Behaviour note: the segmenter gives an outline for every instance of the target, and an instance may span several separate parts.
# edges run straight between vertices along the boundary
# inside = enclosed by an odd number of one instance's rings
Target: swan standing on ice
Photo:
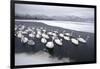
[[[87,38],[85,39],[81,37],[80,38],[80,34],[78,38],[77,38],[80,42],[85,43],[86,43],[89,38],[89,36],[85,37]]]

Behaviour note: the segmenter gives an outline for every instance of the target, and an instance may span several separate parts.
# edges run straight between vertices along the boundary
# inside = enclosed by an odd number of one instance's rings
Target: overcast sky
[[[37,5],[23,4],[15,4],[15,14],[23,14],[36,15],[38,14],[52,16],[66,16],[64,15],[68,16],[66,15],[72,15],[81,17],[86,18],[84,17],[89,18],[87,17],[91,18],[94,18],[94,8],[86,8],[80,7],[82,8],[76,7],[69,7],[65,6],[67,7],[61,6],[55,6],[41,5]]]

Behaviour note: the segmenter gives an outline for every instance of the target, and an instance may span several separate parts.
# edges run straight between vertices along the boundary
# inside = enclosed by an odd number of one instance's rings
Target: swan
[[[41,42],[44,43],[48,42],[47,41],[45,38],[41,38]]]
[[[23,30],[25,27],[23,24],[19,29],[19,30]]]
[[[28,40],[28,45],[35,45],[35,42],[32,40]]]
[[[27,34],[29,33],[25,30],[26,31],[22,31],[22,34]]]
[[[52,37],[52,41],[47,42],[46,47],[51,49],[54,48],[53,38]]]
[[[63,43],[62,44],[62,39],[58,39],[58,38],[57,36],[54,40],[56,44],[61,46]]]
[[[25,43],[28,42],[28,38],[23,36],[21,39],[21,42]]]
[[[20,38],[24,35],[22,35],[22,31],[19,31],[16,33],[18,38]]]
[[[17,25],[15,25],[15,31],[18,29]]]
[[[41,38],[41,35],[37,34],[36,33],[36,38]]]
[[[86,43],[89,37],[90,36],[85,37],[87,38],[85,39],[81,37],[80,38],[80,34],[78,38],[77,38],[80,42],[85,43]]]
[[[64,37],[64,35],[65,31],[62,31],[64,32],[59,34],[60,37]]]
[[[52,33],[53,36],[57,36],[57,34],[56,33]]]
[[[65,33],[66,36],[73,36],[71,35],[75,32],[73,31],[70,33]]]
[[[31,33],[30,32],[29,37],[34,38],[35,36],[35,35]]]
[[[70,35],[71,37],[71,42],[76,45],[79,45],[79,42],[77,38],[73,37],[72,36],[74,31],[72,31]]]
[[[38,29],[37,34],[41,35],[41,31],[39,30]]]
[[[49,37],[46,33],[46,29],[45,31],[44,29],[42,35],[41,33],[42,37],[43,37],[47,39],[49,39]]]
[[[72,34],[68,33],[65,33],[66,36],[70,36]]]
[[[64,39],[69,41],[70,39],[70,37],[68,36],[64,36]]]
[[[41,33],[40,29],[37,28],[36,30],[37,30],[36,38],[41,38]]]
[[[71,38],[71,42],[76,45],[80,44],[79,43],[79,41],[77,39],[73,38]]]
[[[64,39],[69,41],[71,37],[69,36],[72,36],[73,32],[73,31],[70,33],[65,33]]]
[[[54,33],[50,32],[47,32],[48,35],[52,35]]]
[[[54,43],[52,41],[48,41],[50,42],[47,42],[46,47],[49,48],[53,48],[54,47]]]

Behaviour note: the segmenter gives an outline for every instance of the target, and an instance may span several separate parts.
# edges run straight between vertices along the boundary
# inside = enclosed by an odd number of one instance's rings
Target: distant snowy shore
[[[65,21],[54,21],[50,20],[52,21],[48,20],[31,20],[19,19],[15,19],[15,21],[20,21],[31,22],[35,22],[33,21],[37,22],[41,22],[48,25],[53,26],[55,26],[63,28],[72,30],[85,32],[94,33],[94,23],[89,23],[83,22],[79,22]]]

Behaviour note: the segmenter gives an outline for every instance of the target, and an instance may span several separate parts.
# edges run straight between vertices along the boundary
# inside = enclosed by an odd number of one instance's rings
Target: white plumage
[[[47,34],[43,33],[42,36],[44,38],[49,39],[49,36]]]
[[[48,41],[50,42],[47,42],[46,47],[49,48],[53,48],[54,47],[54,43],[52,41]]]
[[[41,42],[44,43],[48,42],[47,41],[45,38],[41,38]]]
[[[62,34],[61,32],[59,35],[59,36],[63,38],[64,37],[65,29]]]
[[[60,33],[59,35],[60,37],[64,37],[64,34]]]
[[[64,36],[64,39],[69,41],[70,39],[70,37],[68,36]]]
[[[41,35],[37,34],[36,37],[37,38],[41,38]]]
[[[30,32],[29,37],[34,38],[35,36],[35,35],[31,33]]]
[[[66,36],[70,36],[72,34],[68,33],[65,33]]]
[[[85,39],[81,37],[80,38],[80,34],[78,38],[77,38],[80,42],[85,43],[86,43],[89,37],[88,35],[86,39]]]
[[[28,38],[23,36],[21,39],[21,42],[25,43],[28,42]]]
[[[79,41],[77,39],[73,38],[71,38],[72,43],[76,45],[80,44],[79,43]]]
[[[20,38],[24,35],[22,35],[22,31],[19,31],[16,33],[18,38]]]
[[[49,32],[46,34],[51,35],[52,35],[52,32]]]
[[[35,42],[32,40],[28,40],[28,45],[35,45]]]
[[[61,40],[57,38],[58,39],[54,39],[55,43],[59,45],[62,45],[62,40]]]

